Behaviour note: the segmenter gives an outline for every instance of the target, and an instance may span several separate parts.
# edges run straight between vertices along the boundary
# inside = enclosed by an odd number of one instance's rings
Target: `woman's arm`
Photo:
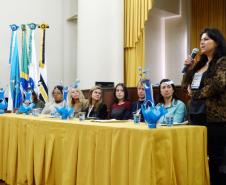
[[[176,109],[174,113],[174,122],[176,123],[180,123],[184,121],[185,121],[186,113],[187,113],[185,104],[181,101],[177,100],[178,103],[177,104]]]
[[[50,108],[51,104],[50,103],[46,103],[44,108],[41,113],[42,114],[50,114],[51,112]]]
[[[108,118],[107,107],[105,104],[102,104],[99,109],[99,110],[97,114],[97,118],[100,119],[107,119]]]
[[[225,57],[219,61],[216,67],[217,68],[215,72],[215,74],[212,78],[208,78],[205,86],[201,89],[197,90],[193,90],[192,93],[193,98],[198,99],[206,98],[218,95],[225,91],[226,85],[226,59]]]
[[[130,112],[131,104],[128,100],[126,103],[125,110],[123,116],[123,118],[121,119],[125,120],[130,119]]]

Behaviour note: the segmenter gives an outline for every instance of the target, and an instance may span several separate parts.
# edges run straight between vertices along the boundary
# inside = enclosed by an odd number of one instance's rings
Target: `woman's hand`
[[[188,57],[184,62],[185,65],[188,66],[188,70],[191,70],[194,63],[194,59],[189,55]]]
[[[188,85],[187,90],[188,92],[188,96],[192,96],[192,92],[191,87],[192,86]]]

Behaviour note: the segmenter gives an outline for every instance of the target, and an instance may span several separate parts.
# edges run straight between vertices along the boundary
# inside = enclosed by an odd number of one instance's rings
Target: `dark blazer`
[[[107,119],[108,116],[107,107],[105,104],[101,103],[96,111],[95,109],[94,111],[94,108],[92,109],[89,115],[89,117],[96,119]],[[86,118],[89,110],[89,106],[86,110]]]

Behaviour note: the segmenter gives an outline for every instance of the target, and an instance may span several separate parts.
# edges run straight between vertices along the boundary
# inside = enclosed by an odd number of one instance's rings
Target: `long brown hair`
[[[113,95],[114,99],[113,98],[114,103],[118,103],[119,100],[118,99],[116,96],[116,89],[119,85],[120,86],[123,88],[124,94],[124,101],[128,101],[128,91],[126,87],[123,83],[118,83],[115,87],[113,91]]]
[[[95,103],[94,108],[95,112],[97,110],[102,102],[102,88],[99,86],[94,86],[94,87],[90,89],[89,96],[88,101],[89,99],[89,105],[92,105],[92,95],[93,91],[97,90],[98,88],[101,92],[101,96],[99,101]]]
[[[217,60],[222,57],[225,56],[226,56],[226,43],[225,39],[223,35],[218,29],[212,28],[206,28],[201,32],[200,37],[200,39],[205,32],[211,40],[212,39],[215,42],[217,46],[214,53],[208,69],[207,70],[207,76],[210,77],[214,74]],[[204,66],[205,66],[208,60],[207,56],[204,54],[203,53],[200,57],[200,59],[195,65],[193,69],[187,74],[188,78],[185,80],[185,84],[187,84],[191,83],[192,80],[195,73]]]

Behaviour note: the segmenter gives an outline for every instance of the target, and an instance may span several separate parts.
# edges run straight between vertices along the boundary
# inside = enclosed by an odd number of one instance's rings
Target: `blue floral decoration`
[[[61,108],[55,107],[56,110],[60,115],[62,119],[67,119],[73,115],[74,111],[74,109],[69,107],[59,107]]]
[[[23,103],[19,108],[18,111],[18,113],[22,113],[29,114],[31,112],[35,105],[36,104],[32,103],[28,105],[27,105]]]
[[[1,87],[0,92],[0,112],[1,114],[4,113],[4,110],[7,109],[8,104],[7,103],[5,100],[4,91]]]
[[[163,107],[165,106],[153,106],[151,102],[150,101],[146,101],[141,107],[143,115],[145,120],[148,124],[149,125],[154,125],[151,127],[156,127],[156,124],[158,120],[159,120],[161,116],[165,115],[167,112],[167,110]]]

